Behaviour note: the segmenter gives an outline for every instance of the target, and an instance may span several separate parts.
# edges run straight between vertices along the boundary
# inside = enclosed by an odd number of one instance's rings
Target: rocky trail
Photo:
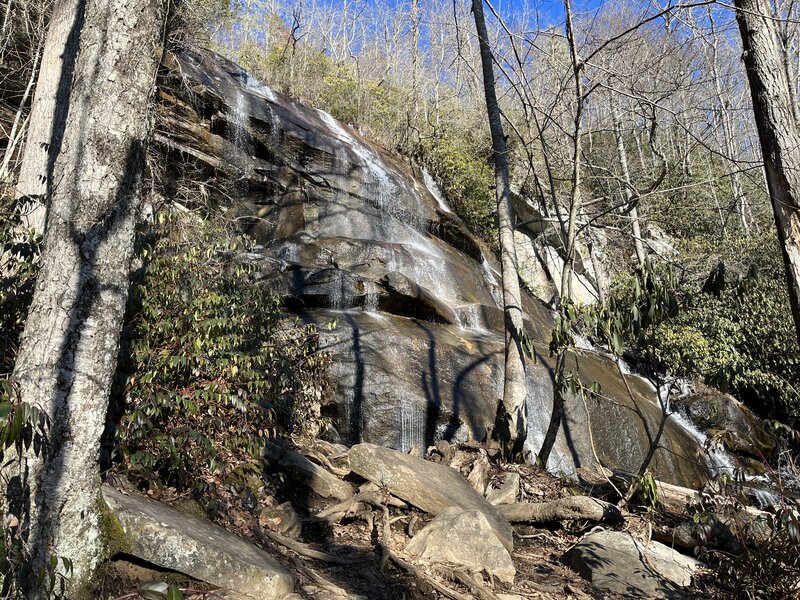
[[[366,443],[349,448],[319,440],[280,441],[268,445],[265,497],[257,511],[232,508],[218,513],[217,521],[224,529],[208,522],[195,505],[169,490],[142,496],[123,480],[112,481],[119,490],[106,485],[104,496],[119,530],[119,554],[104,568],[98,598],[129,598],[148,581],[174,581],[191,597],[324,599],[451,599],[514,600],[525,598],[677,598],[697,596],[726,597],[712,570],[691,556],[691,543],[687,544],[685,516],[698,493],[664,484],[656,511],[646,512],[635,501],[624,509],[615,503],[614,480],[583,472],[578,483],[559,480],[534,466],[503,463],[496,451],[481,444],[436,444],[423,459],[415,448],[409,454]]]

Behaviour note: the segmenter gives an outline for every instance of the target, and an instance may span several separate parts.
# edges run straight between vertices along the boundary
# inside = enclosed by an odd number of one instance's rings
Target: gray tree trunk
[[[638,200],[635,196],[629,169],[626,149],[624,143],[619,110],[616,104],[616,98],[610,97],[613,125],[617,149],[617,153],[623,179],[623,193],[626,200],[631,221],[634,244],[637,259],[639,266],[644,266],[646,258],[637,206]]]
[[[581,192],[582,180],[581,173],[582,146],[584,95],[582,78],[583,64],[578,54],[577,45],[574,34],[571,5],[570,0],[564,0],[564,4],[566,23],[566,31],[570,52],[574,83],[575,101],[575,109],[573,125],[572,168],[571,192],[565,249],[564,263],[561,276],[560,298],[562,305],[573,298],[572,286],[577,239],[577,222],[582,206],[582,196]]]
[[[485,97],[493,148],[502,274],[503,300],[506,326],[505,345],[505,373],[503,398],[498,411],[498,433],[505,438],[507,454],[516,454],[521,450],[527,431],[526,405],[527,395],[525,361],[521,336],[525,334],[521,306],[521,298],[514,241],[513,209],[511,203],[508,156],[499,107],[495,90],[492,52],[489,44],[482,4],[483,0],[473,0],[472,7],[479,42]]]
[[[35,573],[52,557],[69,557],[74,566],[70,597],[75,595],[104,554],[104,543],[100,523],[100,478],[97,460],[117,354],[125,305],[146,140],[150,130],[149,112],[158,64],[161,58],[165,0],[79,0],[65,39],[67,46],[77,48],[74,58],[48,73],[59,81],[41,81],[37,97],[47,90],[55,95],[56,118],[52,125],[51,138],[60,140],[58,151],[50,145],[45,177],[50,205],[41,268],[13,376],[23,401],[40,406],[52,421],[48,438],[37,455],[32,446],[5,474],[12,475],[7,492],[7,510],[19,519],[21,535],[32,553],[32,574],[20,580],[26,598],[44,597]],[[51,47],[56,56],[68,54]],[[62,27],[59,19],[52,26]]]
[[[785,265],[791,307],[800,344],[800,131],[794,113],[791,90],[784,66],[783,49],[768,0],[734,0],[743,44],[743,56],[751,91],[753,106],[764,162],[766,177]]]
[[[47,191],[54,184],[47,178],[52,176],[52,163],[60,152],[67,107],[65,103],[56,103],[60,86],[69,86],[78,48],[78,36],[83,18],[81,0],[60,0],[54,3],[46,35],[43,57],[32,104],[26,141],[17,184],[17,196],[30,198],[23,208],[23,226],[41,235],[45,231]]]

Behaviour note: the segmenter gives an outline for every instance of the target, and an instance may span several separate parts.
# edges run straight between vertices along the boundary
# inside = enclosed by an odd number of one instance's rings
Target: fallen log
[[[512,523],[526,522],[531,523],[542,523],[558,521],[565,519],[583,519],[615,524],[620,523],[624,520],[621,511],[614,505],[604,501],[586,496],[572,496],[542,503],[518,503],[503,505],[496,507],[502,516]]]

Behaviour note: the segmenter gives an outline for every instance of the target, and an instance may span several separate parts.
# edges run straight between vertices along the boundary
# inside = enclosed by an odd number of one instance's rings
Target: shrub
[[[494,193],[494,172],[488,161],[490,150],[485,147],[481,153],[478,142],[470,143],[463,136],[444,132],[440,137],[432,138],[421,146],[419,151],[423,161],[440,182],[454,210],[464,221],[470,230],[496,250],[498,243],[496,216],[496,203]]]
[[[193,492],[197,497],[210,502],[222,486],[238,493],[254,492],[259,486],[261,469],[259,457],[263,440],[276,426],[314,431],[319,424],[319,405],[325,389],[325,358],[315,353],[316,332],[314,326],[287,322],[279,297],[257,282],[257,269],[247,258],[250,243],[241,236],[231,236],[220,227],[206,224],[164,228],[161,239],[143,254],[151,259],[133,299],[136,309],[132,322],[131,373],[126,389],[128,409],[121,423],[121,443],[129,474],[145,484],[149,481]]]
[[[662,323],[655,344],[649,351],[669,371],[678,375],[699,375],[708,383],[722,389],[729,389],[763,416],[787,420],[796,426],[800,421],[800,357],[786,289],[782,262],[773,231],[738,240],[723,249],[722,258],[702,285],[695,284],[684,290],[682,299],[685,309],[678,318]]]

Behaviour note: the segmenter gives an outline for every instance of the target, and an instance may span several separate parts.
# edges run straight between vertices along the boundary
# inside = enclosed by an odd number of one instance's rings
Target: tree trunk
[[[505,373],[503,399],[499,408],[496,430],[506,444],[506,454],[517,454],[521,449],[526,433],[526,406],[527,394],[524,355],[522,347],[522,337],[524,330],[514,237],[513,210],[511,204],[508,157],[501,116],[494,85],[493,59],[488,37],[481,0],[473,0],[472,7],[479,42],[484,88],[489,124],[492,136],[501,259],[503,296],[506,329],[505,342]]]
[[[81,0],[59,0],[54,4],[47,31],[42,61],[30,114],[27,138],[17,183],[17,196],[30,198],[23,207],[23,227],[40,235],[44,232],[46,218],[47,190],[52,187],[52,163],[60,152],[67,108],[66,104],[56,103],[59,95],[67,92],[58,88],[70,85],[78,48],[78,39],[83,19],[83,9]]]
[[[57,82],[41,80],[37,94],[42,104],[44,92],[56,95],[49,105],[58,108],[49,139],[59,139],[58,148],[49,145],[45,178],[50,204],[41,268],[14,372],[22,401],[40,406],[52,422],[48,438],[37,453],[32,445],[13,465],[7,495],[7,510],[19,520],[21,537],[32,553],[31,572],[20,577],[25,598],[39,598],[45,595],[35,574],[52,557],[68,557],[74,565],[70,596],[78,592],[104,554],[104,542],[100,524],[100,478],[97,458],[116,361],[125,305],[146,140],[150,129],[149,109],[162,48],[161,30],[164,22],[164,0],[78,0],[65,38],[68,51],[49,55],[68,57],[75,47],[74,60],[62,60],[61,68],[44,71],[42,77],[57,77]],[[55,20],[52,27],[61,28],[62,20]]]
[[[792,104],[792,97],[784,66],[783,50],[775,23],[771,16],[768,0],[734,0],[743,44],[743,56],[750,86],[755,116],[765,167],[767,182],[785,265],[789,295],[799,343],[800,339],[800,133]]]
[[[644,266],[646,258],[637,206],[639,200],[635,196],[629,169],[626,150],[621,125],[621,120],[615,98],[612,95],[610,99],[611,105],[613,126],[617,149],[617,153],[623,179],[623,190],[631,222],[635,250],[638,263],[640,267]]]
[[[582,125],[584,102],[584,97],[582,77],[583,64],[578,54],[573,25],[571,5],[570,0],[564,0],[567,36],[570,52],[574,83],[575,101],[575,110],[573,126],[572,170],[571,195],[567,228],[567,237],[565,241],[565,254],[561,277],[560,301],[562,305],[573,297],[572,286],[577,239],[577,220],[581,210],[582,200],[581,189],[582,181],[581,177],[582,141]]]

